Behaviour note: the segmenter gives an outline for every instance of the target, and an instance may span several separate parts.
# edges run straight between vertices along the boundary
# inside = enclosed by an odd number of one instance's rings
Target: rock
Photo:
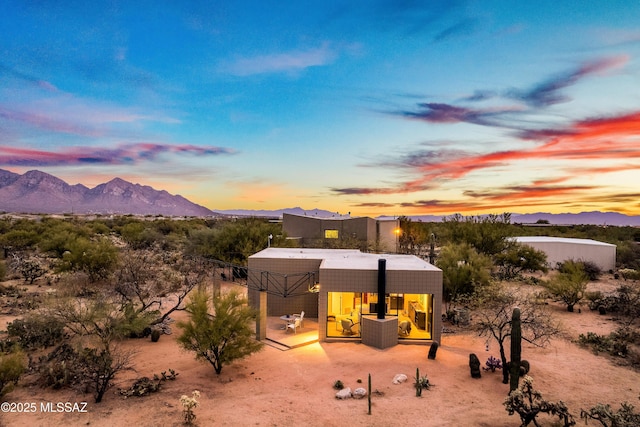
[[[341,390],[339,390],[336,394],[336,398],[339,399],[347,399],[352,397],[351,390],[349,387],[346,387]]]
[[[368,395],[366,389],[360,387],[355,389],[352,395],[354,399],[361,399]]]
[[[407,375],[403,374],[396,374],[393,379],[393,384],[400,384],[407,381],[408,378]]]

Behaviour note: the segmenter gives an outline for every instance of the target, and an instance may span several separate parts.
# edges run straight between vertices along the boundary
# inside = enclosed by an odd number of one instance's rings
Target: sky
[[[317,208],[354,216],[463,214],[608,211],[640,216],[640,5],[637,0],[495,1],[436,0],[304,1],[162,1],[7,0],[0,2],[0,168],[18,173],[36,169],[91,188],[117,177],[185,197],[212,210],[246,209]]]

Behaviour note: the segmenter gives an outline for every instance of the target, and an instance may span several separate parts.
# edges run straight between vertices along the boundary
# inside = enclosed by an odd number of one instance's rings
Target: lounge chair
[[[406,336],[408,336],[410,333],[412,328],[411,323],[410,321],[402,321],[399,325],[399,334]]]
[[[355,325],[352,320],[348,319],[341,319],[342,332],[345,334],[349,334],[350,335],[355,334],[355,331],[352,330],[352,327]]]

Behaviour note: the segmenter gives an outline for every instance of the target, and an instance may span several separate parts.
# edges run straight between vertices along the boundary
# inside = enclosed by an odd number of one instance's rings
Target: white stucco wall
[[[530,246],[547,254],[547,262],[550,267],[554,268],[559,262],[563,262],[570,259],[578,261],[591,261],[605,271],[611,270],[615,269],[616,259],[616,245],[611,244],[588,239],[564,238],[541,236],[524,236],[514,238],[517,242]]]

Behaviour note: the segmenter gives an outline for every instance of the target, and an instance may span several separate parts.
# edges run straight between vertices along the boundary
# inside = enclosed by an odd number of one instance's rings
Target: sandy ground
[[[178,398],[195,390],[201,391],[200,405],[195,409],[198,426],[387,426],[391,425],[430,426],[516,426],[520,424],[518,416],[509,416],[502,405],[509,386],[501,383],[501,372],[483,372],[482,379],[471,379],[468,366],[469,354],[475,352],[483,363],[491,355],[498,357],[497,345],[493,341],[485,351],[485,340],[464,329],[451,334],[445,334],[435,360],[427,360],[428,346],[402,345],[382,350],[355,343],[316,343],[284,351],[270,346],[247,358],[225,367],[218,377],[210,365],[195,360],[192,354],[180,350],[173,335],[163,335],[157,344],[147,340],[128,340],[123,345],[136,351],[134,358],[135,370],[118,375],[116,385],[99,405],[92,402],[92,397],[67,390],[57,391],[21,386],[7,396],[7,402],[17,405],[35,403],[35,413],[0,413],[0,426],[182,426],[182,409]],[[577,419],[581,408],[589,408],[599,402],[611,404],[616,410],[624,400],[640,407],[640,373],[614,364],[606,358],[579,347],[566,338],[558,338],[546,349],[523,346],[523,357],[530,361],[535,387],[549,400],[563,400]],[[551,305],[553,315],[561,319],[570,338],[588,331],[607,333],[613,326],[611,320],[585,308],[579,313],[567,313],[561,306]],[[180,373],[176,381],[167,381],[159,392],[146,397],[124,399],[115,393],[117,387],[128,388],[135,378],[165,371],[170,368]],[[372,390],[377,391],[372,398],[372,415],[368,414],[367,400],[337,400],[332,386],[337,379],[352,389],[366,386],[369,373],[372,379]],[[88,402],[84,413],[55,413],[42,411],[41,402]],[[428,376],[433,387],[416,398],[413,384],[416,368]],[[400,373],[406,374],[410,380],[400,385],[391,384],[393,377]],[[552,419],[540,416],[542,425],[552,425]]]

